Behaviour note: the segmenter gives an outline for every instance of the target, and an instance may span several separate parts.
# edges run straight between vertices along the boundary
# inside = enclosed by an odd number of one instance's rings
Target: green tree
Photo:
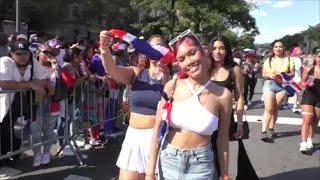
[[[132,7],[138,11],[142,17],[138,23],[134,23],[133,27],[141,29],[144,32],[157,28],[162,29],[165,35],[170,35],[169,38],[190,27],[196,34],[200,36],[203,42],[207,42],[214,36],[221,33],[226,30],[231,28],[238,27],[242,28],[246,31],[251,31],[258,32],[256,27],[255,20],[248,12],[253,7],[243,0],[226,0],[222,1],[202,0],[201,2],[194,0],[132,0],[131,3]]]
[[[238,47],[239,43],[239,39],[236,33],[232,31],[228,30],[226,31],[225,31],[221,34],[224,36],[228,38],[232,47]]]
[[[243,34],[242,36],[240,36],[238,41],[239,41],[238,43],[239,47],[244,48],[252,48],[256,47],[254,45],[254,37],[253,35],[249,33],[247,33]]]
[[[305,30],[304,35],[309,39],[311,39],[315,41],[319,44],[320,44],[320,24],[317,25],[313,27],[310,27],[306,32]]]

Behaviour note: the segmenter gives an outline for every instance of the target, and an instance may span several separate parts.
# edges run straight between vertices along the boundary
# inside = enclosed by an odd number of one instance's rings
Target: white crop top
[[[177,128],[194,132],[203,135],[212,135],[214,131],[216,131],[218,127],[218,122],[219,118],[215,115],[210,112],[210,111],[203,107],[199,100],[199,94],[206,88],[210,85],[211,81],[208,81],[205,85],[200,87],[197,91],[194,91],[191,85],[187,79],[187,85],[189,89],[192,93],[192,97],[182,102],[177,103],[173,101],[170,126],[174,128]]]

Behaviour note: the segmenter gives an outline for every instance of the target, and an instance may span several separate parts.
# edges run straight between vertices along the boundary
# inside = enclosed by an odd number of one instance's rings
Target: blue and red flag
[[[302,91],[302,89],[299,84],[292,80],[293,79],[289,77],[286,73],[282,72],[276,75],[277,80],[287,92],[289,97],[293,96],[296,92],[298,92]]]
[[[139,53],[143,54],[149,59],[156,60],[160,60],[162,64],[167,64],[172,62],[175,60],[175,56],[173,52],[168,48],[163,46],[157,45],[153,45],[144,40],[142,40],[131,34],[125,31],[117,29],[112,29],[108,31],[115,36],[127,42],[132,44],[137,51]]]

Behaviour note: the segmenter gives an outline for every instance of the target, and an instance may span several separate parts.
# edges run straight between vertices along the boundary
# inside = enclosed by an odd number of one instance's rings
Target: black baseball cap
[[[13,43],[12,43],[9,45],[10,51],[14,53],[25,52],[30,52],[29,48],[29,44],[28,42],[23,40],[18,40],[20,41],[17,41]]]

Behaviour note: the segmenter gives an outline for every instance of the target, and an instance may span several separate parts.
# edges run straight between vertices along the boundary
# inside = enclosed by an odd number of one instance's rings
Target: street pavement
[[[280,111],[279,116],[282,122],[276,125],[275,130],[277,134],[274,143],[266,143],[260,140],[261,122],[256,120],[260,119],[263,112],[263,107],[259,101],[261,94],[262,83],[259,81],[256,88],[256,94],[254,97],[254,104],[246,113],[250,128],[250,139],[243,141],[252,164],[255,169],[257,174],[261,180],[320,180],[320,127],[314,138],[314,149],[306,154],[299,153],[300,133],[300,126],[295,124],[301,123],[301,115],[292,113],[290,109],[284,109]],[[31,180],[70,180],[74,179],[81,180],[91,180],[116,179],[119,170],[115,165],[119,153],[121,148],[121,143],[124,136],[120,136],[116,138],[111,138],[105,147],[97,147],[96,149],[83,151],[89,157],[83,161],[87,164],[83,167],[78,166],[76,158],[67,156],[52,159],[50,165],[37,168],[32,168],[32,162],[33,160],[31,151],[24,153],[23,158],[19,160],[15,168],[16,170],[21,171],[18,175],[12,177],[11,179]],[[230,175],[234,180],[237,172],[237,142],[230,142]],[[52,153],[56,152],[56,147],[53,147]],[[292,120],[297,123],[291,123]]]

